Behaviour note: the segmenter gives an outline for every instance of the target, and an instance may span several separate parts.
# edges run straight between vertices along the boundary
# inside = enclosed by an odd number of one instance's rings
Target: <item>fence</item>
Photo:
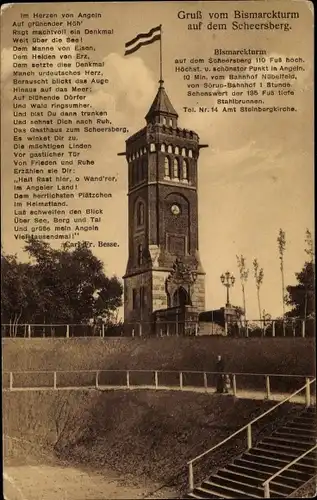
[[[204,335],[204,327],[207,323],[202,321],[201,325],[196,322],[162,322],[156,326],[156,333],[154,333],[153,324],[149,322],[137,322],[122,325],[122,323],[109,325],[105,324],[100,325],[82,324],[1,324],[1,331],[2,337],[11,338],[43,338],[47,337],[60,338],[93,337],[106,338],[104,337],[136,336],[144,336],[148,335],[165,336],[173,335],[188,336]],[[222,325],[214,324],[216,328],[211,328],[211,333],[226,335],[232,337],[311,337],[315,335],[315,324],[314,319],[288,319],[282,320],[278,319],[276,320],[255,320],[231,321],[227,322]]]
[[[229,321],[225,326],[226,335],[234,337],[310,337],[315,336],[315,320],[312,318],[305,319],[293,318],[289,318],[285,319],[276,319],[274,320],[270,319],[233,321]]]
[[[216,372],[188,371],[140,370],[84,370],[58,371],[3,371],[3,389],[8,390],[39,389],[67,389],[71,388],[82,389],[94,388],[121,389],[165,389],[188,390],[194,389],[203,392],[214,390],[217,385],[218,377],[223,374]],[[229,373],[231,384],[229,394],[239,397],[239,393],[256,391],[261,393],[265,399],[273,400],[277,394],[291,392],[298,388],[304,381],[309,381],[312,376],[296,375],[256,374],[252,373]]]
[[[94,337],[119,336],[123,335],[123,325],[121,324],[108,325],[74,324],[17,324],[19,325],[1,324],[1,331],[2,337],[17,338],[32,338],[51,337],[55,338]]]
[[[213,452],[243,432],[246,432],[246,450],[252,448],[253,443],[252,426],[263,418],[270,414],[282,405],[292,400],[296,396],[303,392],[305,393],[305,403],[307,408],[311,406],[311,385],[316,382],[315,378],[310,381],[307,377],[305,384],[296,391],[273,407],[254,419],[244,426],[216,445],[197,456],[188,462],[188,479],[190,492],[194,489],[195,482],[194,481],[194,472],[193,465],[204,458],[208,456]],[[263,482],[264,494],[267,494],[269,488],[268,484]],[[269,480],[273,478],[269,478]]]

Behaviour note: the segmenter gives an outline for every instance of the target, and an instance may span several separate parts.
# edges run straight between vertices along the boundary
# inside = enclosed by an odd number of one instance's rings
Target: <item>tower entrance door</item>
[[[184,309],[186,305],[190,305],[191,304],[188,292],[183,288],[185,287],[179,286],[181,287],[177,288],[173,295],[172,307],[179,307],[182,309]]]

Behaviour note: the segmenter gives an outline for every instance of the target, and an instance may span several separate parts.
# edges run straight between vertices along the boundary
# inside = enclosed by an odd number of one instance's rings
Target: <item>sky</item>
[[[255,319],[259,316],[252,267],[253,258],[257,258],[265,273],[260,299],[262,308],[274,317],[282,314],[282,295],[277,242],[279,228],[286,232],[285,285],[296,283],[295,272],[299,272],[305,260],[305,231],[314,227],[313,154],[313,16],[310,3],[301,1],[239,2],[243,11],[296,10],[300,15],[289,32],[273,31],[191,31],[187,29],[188,21],[178,19],[177,14],[181,9],[193,13],[200,9],[205,19],[209,12],[233,12],[238,2],[179,2],[130,4],[71,4],[71,12],[100,12],[103,18],[86,21],[85,27],[114,29],[114,36],[91,35],[84,40],[95,47],[93,60],[106,62],[103,71],[110,83],[94,86],[87,100],[97,110],[106,110],[114,125],[128,127],[129,134],[90,134],[88,139],[83,132],[79,135],[85,143],[89,139],[93,146],[88,158],[96,160],[93,168],[82,169],[80,173],[95,175],[116,175],[118,180],[112,188],[113,198],[95,204],[105,211],[99,232],[86,234],[80,239],[118,241],[119,248],[93,248],[94,252],[104,263],[106,273],[120,277],[124,274],[128,256],[127,169],[125,158],[116,154],[125,150],[125,139],[145,125],[144,118],[156,94],[159,76],[159,44],[148,45],[129,57],[124,57],[124,43],[162,22],[163,30],[163,73],[166,90],[173,105],[179,114],[179,126],[198,132],[201,143],[210,145],[201,151],[198,166],[199,242],[201,260],[206,273],[206,309],[213,309],[223,306],[226,298],[220,275],[228,270],[238,278],[231,292],[231,302],[236,305],[243,305],[236,255],[244,254],[250,271],[246,289],[248,316]],[[175,59],[212,56],[215,48],[229,49],[246,48],[267,50],[268,57],[303,57],[305,72],[298,73],[293,88],[295,95],[290,98],[275,96],[270,98],[270,105],[291,105],[298,109],[297,113],[187,113],[184,108],[215,104],[212,97],[187,97],[187,83],[182,74],[175,72]],[[2,12],[2,102],[1,109],[2,131],[1,141],[2,243],[5,253],[16,253],[20,259],[26,260],[22,242],[15,240],[12,228],[13,208],[12,105],[12,21],[20,18],[20,12],[49,12],[53,9],[49,4],[23,5],[16,4]],[[54,4],[54,12],[67,12],[67,5]],[[69,43],[71,54],[75,56],[75,44]],[[80,207],[82,202],[75,200],[73,207]]]

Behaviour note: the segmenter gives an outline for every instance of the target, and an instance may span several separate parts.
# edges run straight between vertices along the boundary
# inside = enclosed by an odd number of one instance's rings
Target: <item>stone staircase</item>
[[[234,499],[247,498],[264,498],[263,482],[278,471],[311,448],[316,444],[316,408],[311,407],[303,411],[295,418],[277,429],[273,433],[239,456],[225,467],[220,469],[205,480],[199,487],[195,487],[185,498],[190,499],[201,499],[224,498]],[[317,456],[316,449],[299,461],[270,482],[270,496],[274,498],[287,497],[317,474]]]

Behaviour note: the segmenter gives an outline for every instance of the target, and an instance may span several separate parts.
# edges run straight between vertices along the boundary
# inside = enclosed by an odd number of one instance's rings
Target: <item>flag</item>
[[[143,46],[153,43],[158,40],[161,40],[161,26],[157,26],[149,31],[148,33],[141,33],[139,34],[134,38],[130,41],[125,44],[125,54],[123,55],[128,55],[133,53]]]

